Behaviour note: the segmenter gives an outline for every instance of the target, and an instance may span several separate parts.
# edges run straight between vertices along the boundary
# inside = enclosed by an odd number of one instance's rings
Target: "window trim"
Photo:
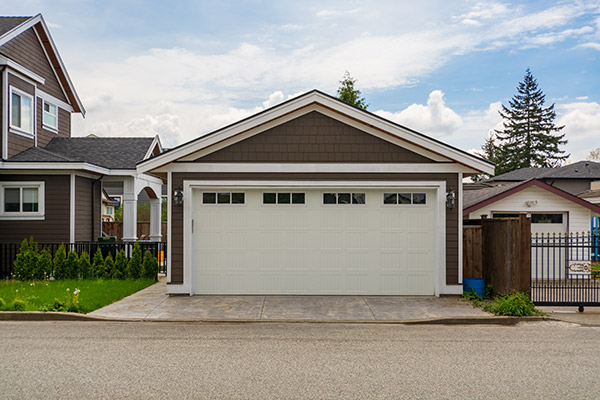
[[[54,133],[58,133],[59,115],[59,108],[57,104],[51,102],[44,99],[42,99],[42,126],[44,129]],[[55,111],[55,115],[53,115],[54,116],[56,125],[54,126],[47,124],[44,119],[45,115],[47,114],[52,116],[52,115],[51,113],[45,111],[45,106],[46,104],[52,107],[54,107]]]
[[[246,191],[227,191],[223,190],[221,191],[217,190],[215,191],[207,190],[201,192],[200,200],[202,205],[215,206],[235,206],[237,207],[246,205],[247,196],[246,195]],[[208,203],[204,201],[204,194],[215,194],[215,203]],[[229,194],[229,203],[219,203],[218,198],[219,194]],[[233,194],[242,194],[244,198],[242,203],[233,203]]]
[[[326,191],[321,191],[321,205],[329,207],[332,206],[336,206],[340,205],[345,206],[363,206],[367,204],[367,192],[342,191],[338,192]],[[339,203],[339,194],[350,194],[350,203]],[[331,194],[335,195],[336,203],[325,203],[325,194]],[[360,194],[364,195],[364,203],[357,203],[353,202],[355,194]]]
[[[307,199],[306,192],[296,191],[282,191],[261,191],[261,205],[266,206],[293,206],[297,207],[300,206],[305,206],[307,203]],[[290,203],[279,203],[279,194],[290,194]],[[265,203],[264,194],[275,194],[275,203]],[[302,194],[304,197],[304,202],[300,203],[293,203],[293,194]]]
[[[382,205],[385,207],[391,207],[395,206],[406,207],[410,207],[415,206],[420,207],[424,207],[429,205],[428,194],[427,192],[421,191],[399,192],[388,192],[382,192]],[[396,203],[385,203],[385,194],[396,194]],[[414,194],[425,194],[425,203],[414,203]],[[400,194],[410,194],[411,203],[400,203]]]
[[[24,136],[30,138],[34,138],[35,134],[35,127],[36,123],[35,116],[35,110],[36,104],[34,100],[34,96],[19,89],[10,85],[8,106],[9,110],[8,112],[9,116],[9,131],[12,133]],[[28,131],[20,127],[13,124],[12,99],[13,93],[23,97],[29,98],[31,106],[31,131]]]
[[[41,181],[18,181],[12,182],[8,181],[0,182],[0,220],[45,220],[45,182]],[[38,212],[26,212],[22,211],[16,212],[4,212],[4,205],[5,188],[17,188],[21,189],[21,194],[23,188],[38,188]],[[22,196],[21,198],[21,207],[22,205]]]

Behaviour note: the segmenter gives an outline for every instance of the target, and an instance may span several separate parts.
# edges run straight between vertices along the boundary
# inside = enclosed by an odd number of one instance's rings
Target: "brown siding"
[[[68,102],[57,79],[53,69],[50,64],[38,39],[32,28],[31,28],[2,46],[1,49],[2,53],[45,79],[45,84],[39,84],[38,87],[42,90],[63,101]]]
[[[3,151],[4,147],[3,146],[3,129],[2,131],[3,123],[2,117],[3,113],[1,111],[0,114],[0,159],[3,159],[4,154]],[[4,87],[3,86],[2,81],[4,74],[0,72],[0,88]],[[4,96],[0,96],[0,111],[2,108],[2,104]],[[7,67],[3,67],[0,71],[4,71],[2,69]]]
[[[8,156],[9,158],[35,145],[35,140],[16,134],[8,133]],[[8,76],[8,84],[33,96],[35,92],[35,87],[23,80],[9,73]],[[10,121],[10,119],[5,122],[8,128]]]
[[[38,98],[36,102],[36,125],[37,143],[39,147],[44,147],[55,137],[70,137],[70,120],[71,116],[70,112],[64,110],[58,107],[58,133],[48,130],[43,127],[43,99]]]
[[[88,178],[76,176],[75,179],[75,241],[95,241],[99,235],[100,219],[101,210],[99,193],[100,183]],[[94,191],[92,195],[92,184]],[[91,203],[94,198],[94,204]]]
[[[70,220],[70,176],[66,175],[0,175],[0,181],[45,181],[45,219],[36,221],[0,220],[0,242],[19,242],[23,239],[33,236],[36,241],[41,242],[68,242],[70,238],[69,236]]]
[[[324,180],[359,180],[406,181],[436,181],[445,180],[448,187],[452,187],[457,194],[458,174],[452,174],[364,174],[360,173],[350,174],[261,174],[257,173],[249,174],[201,173],[172,173],[172,187],[183,186],[183,180],[284,180],[288,181],[299,180],[311,180],[315,181]],[[446,284],[458,284],[458,221],[459,211],[456,206],[454,209],[446,209]],[[183,207],[173,206],[171,201],[167,205],[172,208],[172,213],[171,268],[171,284],[183,283]],[[455,203],[458,204],[458,198]]]
[[[299,117],[201,158],[197,162],[361,162],[426,163],[432,160],[383,140],[317,112],[313,111],[303,116]]]

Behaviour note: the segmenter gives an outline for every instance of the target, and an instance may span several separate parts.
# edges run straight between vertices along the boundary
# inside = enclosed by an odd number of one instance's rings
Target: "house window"
[[[33,112],[33,96],[14,88],[11,88],[10,115],[10,128],[18,133],[25,133],[23,134],[33,135],[33,123],[34,119]]]
[[[44,213],[44,182],[25,182],[21,183],[9,182],[0,182],[0,219],[43,219]]]
[[[563,214],[533,214],[532,212],[531,217],[531,223],[535,223],[554,224],[562,224],[563,222]]]
[[[106,214],[112,216],[114,214],[114,210],[113,206],[107,206],[106,210]]]
[[[217,192],[219,193],[211,192],[202,192],[202,200],[203,204],[245,204],[245,193],[241,192]]]
[[[56,105],[43,101],[43,126],[52,130],[58,130],[58,109]]]
[[[305,193],[287,193],[263,193],[263,204],[305,204]]]
[[[392,204],[407,205],[413,204],[414,205],[425,205],[427,198],[426,193],[383,193],[383,204],[388,205]]]
[[[323,204],[366,204],[366,193],[323,193]]]

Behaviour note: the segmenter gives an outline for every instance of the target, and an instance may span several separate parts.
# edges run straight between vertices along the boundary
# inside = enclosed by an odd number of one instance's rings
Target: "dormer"
[[[0,145],[0,158],[5,160],[31,147],[45,147],[54,137],[71,137],[71,113],[80,113],[85,116],[85,110],[75,90],[42,15],[31,17],[0,17],[0,72],[1,92],[0,103],[1,107],[0,122],[1,126]]]

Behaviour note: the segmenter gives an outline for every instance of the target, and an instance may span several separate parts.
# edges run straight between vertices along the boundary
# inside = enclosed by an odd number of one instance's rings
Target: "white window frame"
[[[12,86],[10,86],[9,97],[8,106],[9,104],[9,124],[11,133],[15,133],[30,138],[34,138],[36,121],[35,120],[35,110],[36,104],[34,100],[34,96]],[[26,97],[30,100],[31,108],[31,131],[27,131],[27,130],[13,124],[12,99],[12,94],[16,94],[22,97]]]
[[[0,220],[41,220],[45,219],[45,182],[39,182],[27,181],[25,182],[0,182]],[[22,206],[22,188],[38,188],[38,211],[34,212],[25,212],[21,211],[17,212],[5,212],[4,209],[5,208],[4,197],[5,188],[21,188],[21,196],[20,200]]]
[[[58,133],[58,127],[59,109],[58,105],[44,99],[42,99],[42,127],[45,129],[50,131],[54,133]],[[44,118],[47,114],[55,117],[55,121],[56,125],[54,126],[50,125],[45,122]],[[55,109],[55,113],[54,115],[49,112],[45,111],[45,106],[46,104]]]

